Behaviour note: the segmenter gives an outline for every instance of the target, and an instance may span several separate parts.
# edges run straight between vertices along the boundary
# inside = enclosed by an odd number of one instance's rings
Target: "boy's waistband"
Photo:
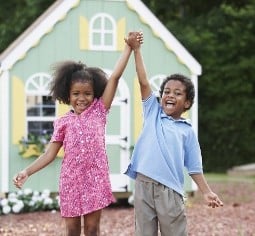
[[[140,180],[146,182],[157,184],[161,184],[159,182],[151,178],[140,173],[137,173],[137,175],[136,180]]]

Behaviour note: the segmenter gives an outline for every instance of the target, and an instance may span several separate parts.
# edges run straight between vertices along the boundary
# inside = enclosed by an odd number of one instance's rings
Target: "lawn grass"
[[[232,205],[237,203],[240,204],[252,202],[254,201],[255,185],[255,176],[248,176],[234,175],[236,176],[226,174],[224,173],[204,173],[205,177],[210,186],[222,199],[226,204],[232,204]]]
[[[246,176],[236,175],[236,176],[225,174],[227,173],[204,173],[205,177],[208,182],[234,182],[251,183],[255,183],[255,176]]]

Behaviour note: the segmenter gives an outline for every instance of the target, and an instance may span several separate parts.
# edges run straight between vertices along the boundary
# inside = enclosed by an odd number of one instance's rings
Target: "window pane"
[[[55,116],[55,103],[50,96],[45,96],[41,97],[43,98],[43,104],[42,108],[43,114],[41,115],[46,116]]]
[[[104,45],[110,46],[113,45],[113,34],[111,33],[105,33],[105,34],[104,37],[105,35],[104,41],[105,39]]]
[[[40,105],[38,105],[42,102],[40,101],[41,96],[27,96],[27,116],[40,116]]]
[[[27,110],[27,116],[39,116],[40,115],[40,111],[39,107],[32,107],[28,109]]]
[[[101,21],[102,22],[101,16],[100,18],[96,19],[93,24],[93,28],[99,30],[101,29],[101,23],[102,25]]]
[[[28,95],[27,98],[27,116],[55,116],[55,102],[51,100],[51,97],[47,96],[42,96]]]
[[[28,130],[29,134],[37,135],[48,134],[52,134],[53,132],[53,122],[45,121],[29,121],[28,124]]]
[[[102,44],[101,39],[101,33],[93,33],[93,44],[96,45],[101,45]]]
[[[104,29],[107,30],[112,30],[113,28],[112,22],[108,19],[105,17],[104,20]]]

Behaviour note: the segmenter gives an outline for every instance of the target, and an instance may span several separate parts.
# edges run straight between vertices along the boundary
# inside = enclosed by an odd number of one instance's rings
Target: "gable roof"
[[[39,43],[42,36],[51,32],[55,24],[60,21],[64,19],[67,14],[71,9],[79,4],[79,0],[58,0],[50,6],[43,14],[14,41],[0,56],[0,64],[1,62],[0,74],[2,70],[7,70],[11,68],[17,61],[25,57],[28,50],[35,46]]]
[[[41,37],[50,32],[51,32],[55,24],[59,21],[64,19],[66,15],[71,9],[79,4],[80,0],[58,0],[50,7],[26,30],[0,55],[0,75],[2,70],[8,70],[19,60],[25,57],[26,54],[29,49],[36,46],[40,41]],[[197,75],[201,75],[201,66],[194,58],[182,45],[155,16],[143,3],[141,0],[126,0],[128,7],[137,13],[142,20],[145,24],[149,25],[153,33],[161,39],[165,44],[166,48],[174,52],[179,60],[188,67],[193,74]]]
[[[175,53],[178,59],[189,68],[192,73],[196,75],[201,75],[202,70],[201,66],[194,58],[183,46],[169,31],[155,16],[144,4],[142,1],[138,0],[127,0],[128,6],[133,10],[137,12],[137,13],[143,21],[144,23],[149,25],[155,35],[156,35],[163,40],[167,48]]]

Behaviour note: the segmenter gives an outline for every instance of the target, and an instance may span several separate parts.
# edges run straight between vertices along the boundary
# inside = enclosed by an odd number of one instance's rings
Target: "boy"
[[[190,109],[194,100],[194,87],[191,80],[180,74],[175,74],[167,77],[160,86],[160,104],[152,91],[146,73],[141,52],[140,47],[134,51],[136,69],[139,82],[143,106],[144,124],[141,134],[136,144],[132,155],[131,162],[126,172],[127,175],[135,179],[135,196],[134,200],[135,214],[135,226],[136,236],[158,236],[158,224],[162,236],[182,236],[187,235],[187,223],[184,206],[183,197],[183,187],[184,181],[183,170],[185,166],[189,174],[198,186],[209,206],[213,208],[223,206],[222,202],[215,193],[211,190],[206,181],[203,174],[201,153],[199,144],[194,131],[189,123],[180,116],[186,111]],[[128,44],[132,47],[133,41],[128,39]]]

